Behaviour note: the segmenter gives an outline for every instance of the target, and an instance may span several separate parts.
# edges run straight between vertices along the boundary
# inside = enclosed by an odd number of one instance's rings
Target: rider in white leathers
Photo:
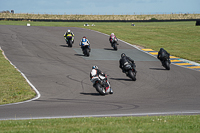
[[[106,76],[100,69],[99,70],[97,66],[93,66],[91,71],[90,74],[90,79],[92,83],[94,78],[95,79],[97,76],[98,78],[100,74],[101,75],[105,77]],[[110,94],[113,94],[113,92],[111,88],[112,87],[110,87],[106,90],[108,90]],[[109,86],[110,86],[110,85],[108,81],[107,82]]]

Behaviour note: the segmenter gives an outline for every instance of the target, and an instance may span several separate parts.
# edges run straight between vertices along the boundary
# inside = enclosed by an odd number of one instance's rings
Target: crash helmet
[[[127,55],[124,53],[122,53],[121,56],[121,58]]]
[[[98,69],[98,67],[96,66],[92,66],[92,69]]]
[[[163,51],[165,49],[161,48],[160,47],[160,51]]]
[[[83,37],[81,41],[83,42],[87,42],[87,39]]]
[[[68,29],[67,31],[69,34],[70,30],[70,29]]]
[[[111,33],[111,37],[114,37],[114,33]]]

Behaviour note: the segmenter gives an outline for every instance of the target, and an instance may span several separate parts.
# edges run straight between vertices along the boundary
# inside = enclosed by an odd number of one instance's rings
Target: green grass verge
[[[9,62],[9,61],[4,58],[3,54],[0,54],[0,93],[0,104],[5,104],[19,102],[30,99],[36,96],[35,92],[33,90],[20,73],[20,72],[15,69]],[[1,49],[0,52],[2,52]]]
[[[0,121],[0,132],[17,132],[24,133],[22,132],[35,133],[45,133],[49,132],[54,133],[67,133],[71,132],[82,133],[130,133],[137,132],[148,133],[152,132],[159,133],[157,132],[168,133],[198,133],[200,130],[200,115],[185,116],[179,115],[177,116],[154,116],[132,117],[114,117],[88,118],[81,118],[59,119],[52,119],[30,120],[14,120]]]
[[[195,133],[200,131],[200,115],[185,116],[181,116],[157,116],[135,117],[114,117],[92,118],[83,118],[61,119],[54,119],[32,120],[17,120],[13,121],[9,120],[4,121],[0,121],[0,132],[70,132],[138,132],[182,132],[180,133],[189,132],[194,132]],[[200,61],[200,49],[199,45],[200,39],[200,27],[195,26],[195,22],[171,22],[149,23],[133,23],[136,25],[135,27],[131,26],[131,23],[95,23],[96,27],[83,27],[84,22],[78,22],[74,23],[70,22],[28,22],[33,26],[47,26],[70,27],[82,27],[90,29],[99,31],[104,33],[109,34],[113,32],[117,35],[117,37],[127,42],[156,50],[162,47],[166,49],[173,55],[183,58],[195,61]],[[0,76],[0,91],[6,94],[8,98],[3,98],[4,95],[0,94],[0,99],[6,99],[7,102],[0,103],[1,104],[9,103],[13,102],[17,102],[16,97],[21,97],[19,101],[29,99],[26,97],[22,97],[27,95],[26,93],[33,93],[30,87],[22,77],[19,72],[10,65],[8,61],[4,59],[5,58],[0,54]],[[25,25],[28,23],[25,21],[0,21],[0,25]],[[19,93],[15,91],[19,89]],[[25,90],[26,87],[28,91]]]

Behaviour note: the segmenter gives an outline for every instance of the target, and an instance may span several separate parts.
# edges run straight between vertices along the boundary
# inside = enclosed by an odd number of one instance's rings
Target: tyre
[[[90,55],[89,50],[87,47],[86,52],[86,56],[89,56]]]
[[[168,60],[166,60],[165,63],[165,68],[168,70],[170,70],[170,65]]]
[[[117,50],[117,44],[115,42],[113,45],[114,50]]]
[[[69,40],[68,45],[70,47],[72,47],[72,40]]]
[[[105,89],[102,87],[101,86],[99,83],[96,83],[96,87],[95,87],[98,93],[99,91],[100,95],[104,95],[103,96],[107,93],[105,93]]]
[[[134,81],[136,81],[136,76],[135,72],[134,72],[131,70],[129,70],[128,73],[129,77]]]

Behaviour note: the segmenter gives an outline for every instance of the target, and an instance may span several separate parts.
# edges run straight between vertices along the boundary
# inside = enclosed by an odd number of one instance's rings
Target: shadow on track
[[[161,68],[150,68],[148,69],[155,70],[165,70],[167,69]]]
[[[98,93],[79,93],[85,95],[98,96],[103,96]]]
[[[104,50],[106,50],[117,51],[112,48],[104,48]]]
[[[70,47],[67,45],[59,45],[62,47]]]
[[[114,80],[118,80],[129,81],[133,81],[131,79],[125,78],[108,78]]]
[[[75,54],[73,55],[80,56],[85,56],[82,54]]]

